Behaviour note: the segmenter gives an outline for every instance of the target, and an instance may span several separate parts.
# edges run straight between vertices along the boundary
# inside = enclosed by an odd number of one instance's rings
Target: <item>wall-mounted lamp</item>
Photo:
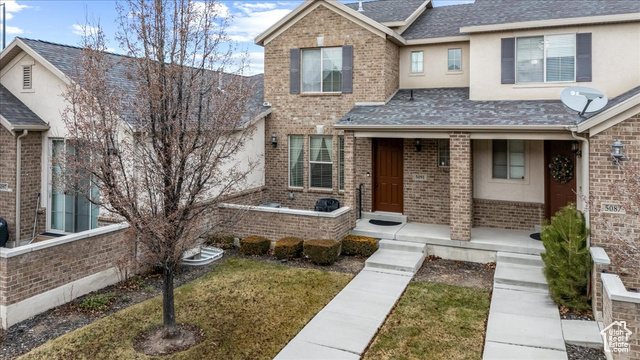
[[[581,157],[582,155],[580,148],[580,143],[577,141],[573,141],[571,144],[571,150],[577,157]]]
[[[276,148],[278,143],[277,142],[277,137],[275,133],[272,133],[271,136],[271,142],[273,147]]]
[[[624,146],[619,139],[612,144],[611,148],[612,150],[611,155],[613,159],[614,164],[618,165],[620,161],[628,161],[629,159],[624,157],[624,151],[623,153]]]
[[[422,146],[422,144],[421,139],[415,139],[414,141],[414,145],[416,149],[417,152],[421,152]]]

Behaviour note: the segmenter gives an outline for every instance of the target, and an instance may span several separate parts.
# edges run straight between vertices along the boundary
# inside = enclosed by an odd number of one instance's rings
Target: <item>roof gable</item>
[[[46,130],[50,127],[46,123],[10,92],[4,86],[0,84],[0,123],[10,131],[19,130]]]
[[[388,27],[381,24],[341,3],[336,0],[306,0],[305,2],[292,11],[286,16],[256,37],[254,41],[257,45],[265,45],[300,20],[309,13],[318,7],[323,6],[331,10],[361,26],[368,30],[381,36],[388,36],[397,43],[404,43],[404,39],[394,31]]]
[[[428,7],[432,7],[431,0],[376,0],[362,3],[363,9],[360,13],[386,26],[393,27],[397,27],[409,25],[417,11],[422,10]],[[345,4],[345,6],[357,11],[359,7],[359,2]]]

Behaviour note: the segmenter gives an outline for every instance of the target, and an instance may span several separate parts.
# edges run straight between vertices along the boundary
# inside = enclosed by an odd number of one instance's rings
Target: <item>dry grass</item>
[[[388,359],[446,359],[450,360],[463,359],[481,359],[485,330],[485,321],[488,315],[490,300],[488,291],[475,288],[460,287],[443,284],[426,282],[412,282],[383,326],[363,359],[367,360]]]
[[[323,271],[302,269],[273,265],[230,257],[225,263],[201,278],[187,284],[176,290],[176,310],[178,322],[197,326],[203,329],[206,338],[203,342],[186,351],[164,357],[168,359],[271,359],[296,335],[309,320],[345,286],[352,277],[351,275]],[[157,297],[99,320],[92,324],[44,344],[25,355],[23,359],[148,359],[133,349],[134,338],[143,331],[162,323],[161,298]]]

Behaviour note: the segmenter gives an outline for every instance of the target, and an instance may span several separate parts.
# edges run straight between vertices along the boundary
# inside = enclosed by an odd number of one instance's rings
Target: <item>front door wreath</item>
[[[562,155],[556,155],[553,160],[548,166],[551,172],[552,178],[561,184],[565,184],[569,182],[573,179],[574,175],[574,166],[573,161],[566,156]]]

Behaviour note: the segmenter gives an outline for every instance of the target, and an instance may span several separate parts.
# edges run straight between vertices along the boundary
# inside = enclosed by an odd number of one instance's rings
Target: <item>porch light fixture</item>
[[[571,150],[577,157],[581,157],[582,155],[580,148],[580,143],[577,141],[573,141],[571,144]]]
[[[277,137],[275,133],[272,133],[271,136],[271,143],[274,148],[276,148],[278,143],[277,142]]]
[[[623,150],[624,146],[619,139],[613,143],[611,147],[612,149],[611,155],[613,159],[614,164],[618,165],[620,161],[626,161],[630,159],[624,157],[624,153]]]
[[[422,146],[422,144],[421,139],[415,139],[414,141],[414,145],[416,149],[416,152],[421,152]]]

